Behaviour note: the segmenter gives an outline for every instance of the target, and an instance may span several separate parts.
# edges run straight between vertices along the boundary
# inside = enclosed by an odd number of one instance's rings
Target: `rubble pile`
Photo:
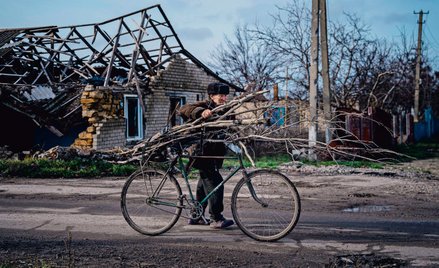
[[[433,179],[437,180],[439,178],[427,172],[423,172],[419,170],[413,169],[409,169],[393,164],[389,164],[380,169],[375,168],[357,167],[352,167],[340,165],[322,166],[318,166],[305,164],[299,161],[295,161],[283,164],[279,168],[287,173],[291,172],[309,175],[322,176],[345,175],[357,174],[373,176],[379,176],[405,178],[413,178],[420,177],[429,179]]]
[[[46,151],[37,152],[32,156],[35,158],[47,159],[56,160],[70,160],[79,158],[83,158],[93,160],[104,160],[114,162],[127,159],[120,154],[121,150],[117,149],[106,151],[101,151],[90,149],[83,149],[72,147],[66,147],[56,146]]]
[[[121,106],[122,96],[101,88],[91,85],[87,85],[81,97],[82,111],[82,117],[87,118],[90,125],[87,129],[79,134],[73,145],[75,147],[83,149],[89,149],[93,148],[93,140],[95,136],[99,131],[100,123],[107,121],[108,120],[123,118],[123,109]]]
[[[7,159],[12,157],[14,153],[13,152],[9,150],[7,145],[3,146],[0,146],[0,159]]]

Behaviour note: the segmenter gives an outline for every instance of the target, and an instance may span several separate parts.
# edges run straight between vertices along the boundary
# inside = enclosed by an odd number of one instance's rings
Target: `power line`
[[[427,32],[425,33],[428,33],[431,38],[434,42],[436,44],[439,46],[439,42],[435,37],[431,31],[429,26],[430,25],[426,24],[426,28]]]
[[[439,53],[437,52],[439,49],[439,42],[431,30],[430,24],[426,23],[425,24],[425,29],[424,27],[423,33],[427,42],[425,43],[429,44],[424,47],[425,52],[425,56],[430,62],[433,68],[439,68]],[[425,20],[428,21],[429,15],[428,13]]]

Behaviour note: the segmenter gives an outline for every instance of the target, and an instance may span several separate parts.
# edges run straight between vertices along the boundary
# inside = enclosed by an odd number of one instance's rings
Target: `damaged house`
[[[0,123],[3,130],[0,134],[0,147],[7,145],[13,151],[39,149],[47,149],[56,145],[103,150],[126,146],[137,141],[150,137],[164,128],[183,123],[175,111],[183,103],[206,99],[206,86],[213,81],[227,83],[234,93],[244,90],[222,79],[185,49],[159,4],[123,16],[99,23],[59,27],[54,26],[0,30]]]

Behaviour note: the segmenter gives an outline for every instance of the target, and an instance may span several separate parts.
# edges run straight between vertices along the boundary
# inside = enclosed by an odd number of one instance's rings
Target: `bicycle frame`
[[[236,155],[235,157],[219,156],[187,156],[179,154],[172,160],[167,171],[166,171],[164,179],[162,183],[163,184],[167,174],[173,172],[173,168],[178,164],[178,171],[181,173],[187,188],[191,202],[196,200],[189,182],[189,178],[190,168],[188,173],[182,159],[190,159],[188,158],[196,159],[207,158],[234,159],[238,159],[239,165],[235,168],[224,178],[222,182],[218,185],[210,192],[206,196],[203,200],[199,201],[201,205],[207,202],[212,195],[221,187],[229,181],[238,171],[242,170],[244,178],[248,179],[248,174],[245,167],[243,162],[243,158],[241,152],[237,153],[233,151]],[[251,181],[247,181],[246,185],[249,189],[249,191],[254,200],[260,204],[264,207],[268,205],[258,198],[251,183]],[[153,195],[160,191],[161,187],[158,187]]]
[[[210,192],[208,193],[204,199],[200,201],[200,205],[206,203],[211,196],[221,187],[235,175],[239,170],[243,171],[244,176],[246,176],[246,172],[242,162],[242,157],[238,156],[238,157],[240,165],[233,170],[230,174],[229,173],[225,179]],[[190,195],[191,200],[195,200],[191,187],[189,183],[188,173],[186,172],[185,167],[183,161],[183,157],[179,157],[178,160],[178,165],[183,177]],[[237,159],[234,157],[220,157],[223,159]],[[200,156],[198,157],[191,157],[194,158],[211,158],[213,157],[206,156],[204,157]]]

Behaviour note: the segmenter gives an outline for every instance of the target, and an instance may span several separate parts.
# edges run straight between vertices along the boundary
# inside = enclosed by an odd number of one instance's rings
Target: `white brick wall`
[[[166,69],[161,71],[158,76],[152,78],[150,83],[151,95],[145,96],[144,100],[146,112],[145,125],[145,138],[149,138],[166,127],[170,108],[170,96],[186,97],[186,103],[191,103],[197,101],[197,94],[199,100],[205,99],[207,96],[206,90],[209,83],[218,82],[217,79],[209,75],[202,69],[198,67],[194,64],[186,61],[179,57],[177,57],[169,63]]]
[[[107,121],[103,121],[96,124],[96,133],[93,137],[93,149],[100,150],[105,150],[112,149],[116,147],[124,147],[126,144],[126,138],[125,134],[126,130],[126,124],[124,118],[119,118],[117,119],[107,119]]]

